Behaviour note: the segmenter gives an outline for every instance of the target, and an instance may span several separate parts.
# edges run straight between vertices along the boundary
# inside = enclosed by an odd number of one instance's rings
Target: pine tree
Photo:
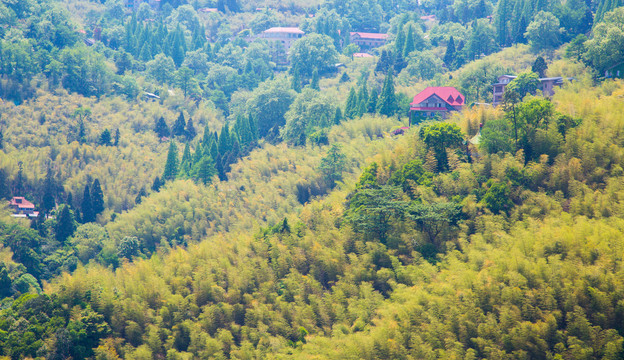
[[[92,199],[90,194],[89,185],[87,184],[84,189],[82,202],[81,206],[82,214],[82,219],[83,223],[87,223],[95,221],[95,214],[93,208]]]
[[[364,115],[367,111],[368,107],[367,108],[369,98],[367,89],[366,84],[363,84],[358,93],[358,115],[360,116]]]
[[[81,118],[79,121],[78,140],[78,141],[80,144],[84,144],[86,141],[86,131],[83,119]]]
[[[455,53],[456,51],[454,41],[454,37],[452,36],[451,35],[447,44],[446,52],[444,58],[444,62],[447,67],[447,68],[451,69],[451,67],[455,59]]]
[[[357,116],[358,112],[358,101],[356,92],[353,86],[350,90],[345,107],[345,117],[348,119],[353,119]]]
[[[174,34],[174,36],[171,51],[171,56],[176,66],[176,67],[180,67],[184,61],[185,55],[185,51],[184,36],[182,30],[178,27]]]
[[[158,137],[159,138],[169,137],[170,135],[170,130],[163,117],[162,116],[157,119],[156,118],[154,130]]]
[[[383,73],[387,72],[389,64],[391,63],[390,58],[388,51],[384,50],[383,49],[380,57],[377,63],[375,68],[375,72],[383,72]]]
[[[252,115],[253,114],[249,114],[248,119],[248,123],[252,139],[252,141],[254,141],[258,140],[258,135],[256,122]]]
[[[197,133],[196,128],[195,130],[194,124],[192,118],[189,118],[189,119],[186,125],[185,136],[186,134],[187,141],[191,141],[196,137]]]
[[[144,43],[140,50],[139,59],[145,62],[147,62],[151,60],[152,59],[151,48],[151,44],[149,43]]]
[[[410,24],[408,31],[404,47],[402,50],[403,57],[407,58],[410,53],[415,50],[415,46],[414,31],[413,27]]]
[[[55,228],[54,226],[56,240],[63,244],[64,244],[67,239],[72,236],[75,230],[75,225],[73,217],[70,211],[69,206],[65,205],[60,205],[59,212],[56,221]]]
[[[138,193],[135,199],[135,204],[139,205],[142,201],[142,198],[147,196],[147,191],[146,193],[145,187],[141,187],[141,188]]]
[[[153,191],[158,192],[160,189],[162,185],[162,184],[159,177],[157,176],[154,180],[154,181],[151,188]]]
[[[212,179],[217,172],[214,162],[210,156],[204,155],[198,163],[193,166],[192,173],[193,180],[197,182],[205,185],[211,183]]]
[[[226,122],[222,128],[221,132],[219,135],[218,150],[221,155],[225,155],[227,152],[231,150],[232,143],[231,138],[229,132],[229,126]]]
[[[170,146],[168,152],[167,158],[162,178],[163,183],[164,182],[172,180],[176,178],[178,171],[178,161],[177,148],[174,142],[170,140]]]
[[[180,112],[180,113],[177,119],[173,125],[171,131],[171,135],[174,136],[185,136],[186,128],[186,123],[185,118],[183,112]]]
[[[311,80],[310,87],[315,90],[320,91],[319,82],[319,77],[318,70],[315,68],[313,71]]]
[[[119,129],[116,129],[114,138],[114,142],[113,144],[114,146],[118,146],[119,144],[120,137],[120,133]]]
[[[342,117],[342,112],[340,106],[337,106],[336,109],[334,117],[334,124],[338,125],[339,124],[341,123],[343,116]]]
[[[292,81],[291,79],[292,88],[295,92],[300,93],[302,89],[301,88],[301,80],[299,68],[299,65],[296,65],[293,70]]]
[[[91,193],[91,197],[92,205],[94,216],[101,214],[104,210],[104,204],[103,193],[100,184],[99,179],[95,179],[92,186]]]
[[[406,36],[402,26],[399,26],[398,30],[397,31],[397,36],[395,40],[395,54],[402,54],[405,46],[406,40]]]
[[[387,74],[381,94],[378,101],[377,112],[382,115],[390,116],[394,115],[397,109],[397,102],[395,93],[394,88],[394,84],[392,70],[389,70]]]
[[[185,147],[180,165],[180,167],[179,174],[181,178],[188,178],[190,175],[190,173],[192,165],[192,159],[190,149],[190,144],[188,141],[185,146]]]
[[[107,129],[106,129],[101,133],[99,141],[100,145],[106,146],[110,146],[111,144],[111,134],[109,130]]]
[[[370,113],[375,113],[376,111],[379,95],[377,88],[373,88],[369,97],[367,105],[367,112]]]

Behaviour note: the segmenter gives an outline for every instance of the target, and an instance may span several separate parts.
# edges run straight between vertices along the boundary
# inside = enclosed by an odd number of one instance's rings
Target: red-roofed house
[[[458,90],[453,87],[428,87],[414,97],[413,101],[410,105],[410,123],[424,119],[431,118],[446,118],[451,111],[458,111],[462,109],[465,103],[465,98]]]
[[[368,50],[382,46],[386,44],[388,38],[387,34],[376,33],[354,32],[350,32],[350,42],[359,46],[363,50]]]
[[[30,214],[34,213],[35,205],[27,200],[23,197],[13,197],[9,202],[9,207],[14,210],[12,211],[16,214]]]

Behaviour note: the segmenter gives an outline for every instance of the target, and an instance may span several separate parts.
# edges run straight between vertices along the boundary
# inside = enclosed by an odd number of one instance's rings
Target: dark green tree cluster
[[[361,116],[367,113],[375,114],[376,113],[388,116],[394,115],[398,110],[398,104],[394,86],[394,78],[390,70],[385,77],[383,86],[380,93],[375,87],[369,93],[366,81],[364,81],[358,90],[352,87],[350,91],[345,104],[344,117],[348,119],[353,119]]]

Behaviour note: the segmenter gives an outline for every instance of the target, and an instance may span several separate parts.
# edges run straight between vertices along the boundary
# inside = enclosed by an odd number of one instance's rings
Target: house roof
[[[301,34],[305,34],[305,32],[300,29],[296,27],[273,27],[262,32],[265,33],[288,33]]]
[[[9,204],[10,206],[14,206],[20,209],[33,209],[35,208],[34,204],[30,202],[23,197],[14,197],[10,200]]]
[[[370,58],[374,57],[373,55],[366,53],[354,53],[353,56],[355,58]]]
[[[413,101],[410,105],[414,106],[419,104],[431,97],[431,96],[436,95],[449,104],[453,106],[464,105],[465,101],[465,97],[454,87],[428,87],[414,97]]]
[[[350,35],[352,36],[356,36],[356,35],[363,39],[383,40],[387,40],[388,36],[387,34],[377,33],[356,32],[351,32]]]

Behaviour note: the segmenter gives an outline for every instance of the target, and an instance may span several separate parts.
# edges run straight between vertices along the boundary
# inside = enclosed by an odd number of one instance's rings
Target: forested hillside
[[[624,359],[624,293],[622,256],[624,232],[624,4],[616,0],[525,0],[433,1],[387,0],[247,1],[9,0],[0,2],[0,197],[5,205],[0,207],[0,359],[477,359]],[[431,88],[457,91],[447,115],[431,115],[440,109],[410,103],[418,93]]]

